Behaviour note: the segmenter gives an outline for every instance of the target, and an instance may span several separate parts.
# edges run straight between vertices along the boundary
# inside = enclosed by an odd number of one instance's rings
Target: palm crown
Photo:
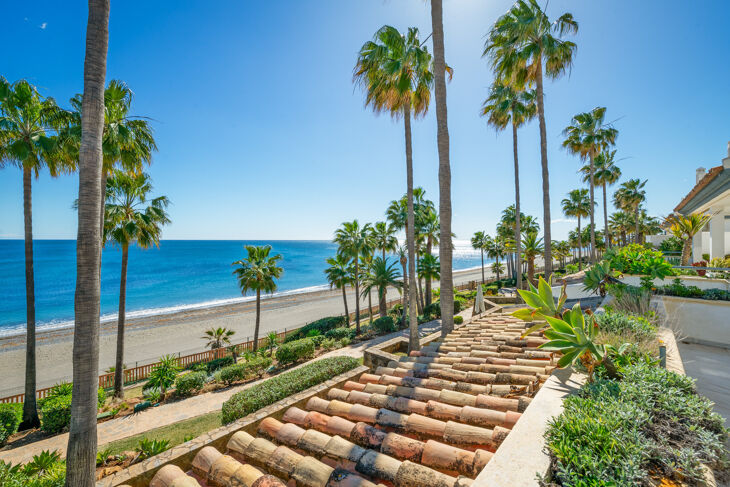
[[[606,107],[596,107],[592,111],[577,114],[572,118],[571,123],[564,129],[563,133],[566,138],[562,145],[571,152],[578,155],[583,159],[596,157],[600,153],[609,146],[614,144],[619,130],[604,122]]]
[[[236,261],[232,264],[238,266],[234,271],[234,275],[237,277],[240,289],[244,295],[251,290],[269,293],[273,293],[277,288],[276,279],[280,278],[283,273],[283,269],[277,265],[282,258],[280,254],[270,256],[271,245],[261,246],[246,245],[247,257],[241,260]]]
[[[616,150],[610,151],[604,150],[596,155],[594,161],[594,183],[598,185],[612,185],[621,177],[621,171],[619,167],[615,165],[615,158]],[[583,181],[587,183],[590,182],[590,165],[585,165],[579,170],[583,175]]]
[[[582,188],[584,189],[576,189],[569,192],[568,197],[562,200],[561,205],[563,212],[566,216],[581,217],[587,217],[590,212],[590,201],[588,197],[588,189]]]
[[[382,251],[384,260],[386,252],[394,252],[398,246],[398,240],[395,236],[396,230],[393,225],[382,221],[375,223],[371,230],[371,237],[375,248]]]
[[[498,130],[504,130],[509,124],[513,124],[518,127],[533,118],[537,114],[536,98],[535,90],[520,90],[509,84],[495,83],[491,89],[488,98],[484,101],[481,112],[481,116],[487,116],[487,122]]]

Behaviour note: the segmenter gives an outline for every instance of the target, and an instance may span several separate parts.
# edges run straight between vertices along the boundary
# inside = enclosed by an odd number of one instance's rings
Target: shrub
[[[681,252],[683,249],[684,242],[676,236],[670,236],[662,241],[658,247],[660,251],[665,252]]]
[[[440,301],[433,301],[432,303],[426,306],[423,310],[423,314],[426,318],[432,316],[436,318],[440,317]]]
[[[464,320],[464,318],[460,315],[455,315],[454,318],[454,324],[462,324]]]
[[[373,321],[373,328],[380,334],[385,334],[395,332],[397,329],[394,321],[392,317],[387,316],[383,316]]]
[[[222,420],[225,425],[291,395],[302,391],[342,373],[357,367],[359,363],[357,359],[342,356],[322,359],[288,372],[277,375],[236,394],[222,405]]]
[[[330,350],[335,347],[335,340],[331,338],[325,338],[321,343],[321,348],[325,350]]]
[[[322,334],[320,330],[316,329],[310,329],[305,336],[310,338],[314,337],[319,336]]]
[[[344,347],[349,346],[352,341],[349,337],[344,337],[340,339],[340,343],[342,347]]]
[[[46,397],[48,398],[66,395],[71,395],[73,388],[73,382],[63,382],[54,385],[48,393]]]
[[[41,415],[41,430],[50,433],[56,433],[61,431],[70,424],[71,412],[71,394],[58,395],[47,397],[42,403],[40,411]],[[97,404],[98,408],[102,407],[106,399],[106,394],[103,388],[99,388],[97,395]]]
[[[578,272],[579,272],[579,268],[578,264],[567,264],[565,268],[565,273],[568,274],[574,274]]]
[[[159,364],[153,367],[147,382],[144,388],[155,387],[160,389],[163,399],[167,389],[171,387],[175,382],[176,376],[180,369],[178,365],[178,359],[173,355],[166,355],[162,357],[161,356]]]
[[[726,300],[730,301],[730,292],[720,289],[708,289],[704,291],[703,296],[704,299],[713,300]]]
[[[165,451],[170,448],[170,440],[150,440],[146,438],[142,438],[135,450],[138,454],[136,461],[138,462],[157,455]]]
[[[623,334],[628,333],[640,340],[654,337],[656,334],[656,327],[646,318],[642,316],[628,314],[610,310],[605,313],[596,315],[596,320],[601,331],[618,334]]]
[[[617,249],[613,248],[607,251],[604,258],[609,261],[611,269],[617,270],[622,273],[648,275],[654,278],[662,278],[673,274],[672,266],[664,260],[662,252],[646,248],[638,244],[631,244]]]
[[[314,356],[315,346],[314,340],[311,337],[302,339],[283,344],[278,347],[276,351],[276,357],[278,362],[283,365],[296,362],[302,359],[309,359]]]
[[[221,358],[220,358],[209,361],[206,365],[206,369],[208,374],[210,374],[217,370],[235,363],[235,361],[232,356],[226,356]]]
[[[206,372],[192,372],[176,377],[175,388],[178,395],[183,396],[188,396],[193,395],[200,391],[204,387],[207,376]]]
[[[326,341],[326,337],[323,335],[314,335],[316,336],[308,337],[308,338],[312,340],[314,344],[315,348],[319,348],[322,344],[325,339]]]
[[[16,432],[22,416],[22,406],[19,404],[2,403],[4,404],[0,404],[0,447],[4,445],[9,437]]]
[[[322,334],[326,333],[327,331],[338,327],[347,326],[347,318],[343,316],[335,316],[333,317],[325,317],[310,323],[299,329],[295,332],[287,336],[284,341],[285,343],[297,340],[308,336],[309,330],[318,330]]]
[[[266,369],[271,365],[272,359],[268,357],[255,357],[246,362],[235,364],[224,368],[220,370],[217,380],[224,382],[229,385],[237,381],[245,380],[254,377],[260,377]]]
[[[454,300],[454,313],[457,313],[465,309],[467,304],[466,300],[463,298],[455,295]]]
[[[340,327],[327,331],[325,334],[326,337],[331,339],[340,340],[344,338],[352,338],[354,335],[354,330],[347,327]]]

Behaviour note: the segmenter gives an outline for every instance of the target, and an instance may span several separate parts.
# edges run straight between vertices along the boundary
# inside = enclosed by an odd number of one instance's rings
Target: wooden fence
[[[184,368],[195,364],[208,362],[226,356],[230,347],[235,347],[237,355],[253,350],[253,340],[232,345],[225,348],[204,351],[183,356],[178,355],[178,364]],[[157,362],[123,370],[125,384],[139,381],[148,378],[152,370],[161,362]],[[99,388],[109,389],[114,387],[114,380],[115,372],[99,375]],[[24,393],[0,398],[0,403],[22,403],[24,399]],[[42,399],[47,397],[54,386],[36,390],[37,399]],[[454,287],[455,290],[475,289],[477,281],[471,281]],[[285,339],[287,335],[295,332],[298,328],[277,332],[277,341]],[[368,312],[374,315],[378,314],[378,306],[373,306],[372,308],[361,310],[361,315]],[[267,345],[268,335],[259,339],[258,348]],[[386,306],[390,307],[401,302],[400,298],[386,302]],[[355,312],[351,312],[350,321],[355,320]]]

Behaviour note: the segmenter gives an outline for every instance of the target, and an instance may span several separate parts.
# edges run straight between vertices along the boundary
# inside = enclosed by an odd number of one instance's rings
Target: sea
[[[337,246],[330,241],[281,240],[263,241],[200,240],[163,240],[158,248],[142,249],[133,245],[129,252],[127,287],[127,319],[233,303],[253,299],[253,296],[242,296],[234,276],[232,263],[245,257],[244,245],[272,245],[272,253],[281,254],[284,273],[278,283],[277,294],[290,294],[329,289],[324,272],[327,258],[335,255]],[[39,330],[69,327],[73,325],[76,240],[34,240],[34,267],[37,326]],[[0,240],[0,337],[24,332],[26,322],[24,240]],[[108,245],[103,249],[101,277],[101,321],[116,320],[121,262],[121,249]],[[468,241],[455,241],[453,264],[455,270],[470,269],[481,266],[480,254],[471,247]]]

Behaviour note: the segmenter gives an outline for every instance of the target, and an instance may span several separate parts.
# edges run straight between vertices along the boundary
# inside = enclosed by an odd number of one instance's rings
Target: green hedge
[[[0,404],[0,447],[6,443],[8,438],[16,432],[22,417],[22,404],[4,404]]]
[[[226,356],[221,358],[220,358],[209,361],[206,365],[208,374],[210,374],[217,370],[230,365],[233,365],[235,362],[232,356]]]
[[[339,327],[328,331],[325,333],[325,337],[331,339],[340,340],[343,338],[353,338],[355,333],[351,328],[345,327]]]
[[[454,324],[463,324],[464,319],[463,318],[461,315],[457,315],[455,316],[454,317]]]
[[[42,403],[40,411],[41,413],[41,430],[50,433],[57,433],[61,431],[70,424],[71,414],[71,394],[49,396]],[[106,397],[104,389],[98,388],[97,405],[100,409],[104,404]]]
[[[232,396],[222,407],[222,418],[223,424],[229,423],[289,396],[330,379],[335,376],[357,367],[359,363],[356,358],[340,356],[322,359],[266,380]]]
[[[300,339],[308,336],[311,331],[315,330],[324,335],[329,330],[347,325],[347,319],[343,316],[335,316],[333,317],[325,317],[310,323],[300,328],[295,332],[287,336],[284,341],[286,343]]]
[[[553,481],[562,486],[604,486],[653,485],[652,478],[656,472],[662,472],[675,480],[683,480],[691,486],[703,476],[702,464],[720,468],[727,465],[727,451],[724,446],[727,436],[722,417],[712,411],[713,403],[696,393],[692,379],[649,364],[637,364],[623,369],[624,375],[622,381],[604,380],[584,385],[578,395],[572,395],[565,399],[563,414],[550,421],[545,437],[554,461]]]
[[[204,387],[207,376],[206,372],[192,372],[178,376],[175,381],[175,385],[176,393],[181,396],[188,396],[193,395],[198,392]]]
[[[272,364],[272,359],[268,357],[257,357],[259,358],[252,359],[244,363],[240,363],[226,367],[220,370],[220,380],[229,385],[237,381],[245,380],[254,377],[260,376]]]
[[[378,333],[383,334],[391,333],[397,331],[395,323],[392,317],[388,316],[384,316],[377,319],[373,322],[372,326]]]
[[[278,362],[283,365],[296,362],[302,359],[309,359],[314,356],[315,348],[315,342],[311,337],[302,339],[283,344],[278,347],[276,351],[276,357]]]

